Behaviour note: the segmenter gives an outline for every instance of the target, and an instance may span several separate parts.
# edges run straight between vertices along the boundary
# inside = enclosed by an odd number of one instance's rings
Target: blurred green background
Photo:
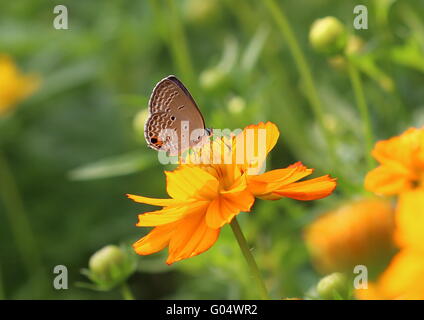
[[[387,138],[424,121],[424,2],[413,0],[340,1],[336,0],[256,1],[213,0],[119,1],[59,1],[23,0],[0,3],[0,52],[10,55],[24,72],[38,73],[42,79],[42,85],[34,95],[19,104],[13,114],[0,121],[0,147],[18,189],[6,189],[4,182],[11,177],[0,176],[3,181],[1,192],[9,199],[18,191],[23,204],[21,209],[18,199],[0,202],[0,292],[3,299],[112,299],[121,297],[119,291],[98,292],[78,287],[75,283],[88,280],[80,273],[94,252],[108,244],[130,244],[148,232],[147,228],[136,228],[137,215],[152,207],[133,203],[125,197],[126,192],[159,198],[166,196],[163,166],[157,161],[155,151],[147,148],[142,132],[144,110],[153,86],[166,75],[174,74],[188,87],[203,113],[208,127],[236,129],[260,121],[274,121],[281,131],[279,142],[271,154],[268,169],[284,167],[299,160],[320,175],[329,173],[338,178],[339,185],[336,193],[326,199],[305,203],[287,199],[275,202],[257,201],[251,213],[240,215],[240,222],[273,297],[303,297],[321,277],[313,268],[302,239],[302,229],[318,215],[347,200],[363,194],[363,177],[368,170],[362,121],[348,72],[343,65],[315,52],[308,43],[309,28],[316,19],[331,15],[341,20],[351,34],[355,34],[363,40],[362,50],[354,62],[361,77],[375,139]],[[137,257],[138,271],[127,281],[138,299],[232,299],[259,298],[247,273],[247,268],[229,227],[225,226],[217,243],[207,252],[169,267],[165,263],[165,252],[145,257]],[[317,113],[311,100],[311,86],[293,54],[293,41],[298,44],[308,66],[321,109]],[[353,7],[363,2],[369,7],[369,30],[353,30]],[[52,285],[54,265],[66,265],[69,272],[69,290],[55,290]],[[68,7],[69,30],[55,30],[53,9],[58,3]],[[292,39],[287,37],[286,21],[290,22]],[[29,234],[22,220],[22,214],[29,220]],[[5,213],[10,207],[19,213]],[[327,140],[330,135],[332,147]]]

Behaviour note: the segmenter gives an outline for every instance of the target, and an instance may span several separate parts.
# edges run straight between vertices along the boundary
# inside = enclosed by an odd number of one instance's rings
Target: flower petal
[[[246,174],[237,179],[229,189],[220,191],[220,196],[210,203],[206,215],[206,222],[208,226],[214,229],[222,227],[225,223],[230,223],[234,216],[243,211],[249,211],[254,202],[255,199],[251,192],[247,190],[247,185]]]
[[[192,198],[203,200],[210,200],[216,197],[219,184],[218,180],[212,175],[206,171],[201,169],[200,167],[188,165],[184,165],[173,171],[165,171],[167,180],[167,192],[172,198],[180,200],[186,200]]]
[[[140,255],[148,255],[159,251],[165,248],[169,243],[171,237],[178,222],[176,222],[153,228],[153,230],[148,234],[133,244],[133,247],[136,253]]]
[[[221,222],[225,220],[225,219],[221,214],[221,200],[219,196],[218,198],[211,202],[208,207],[206,215],[206,223],[210,228],[217,229],[221,227],[224,223]]]
[[[424,287],[420,279],[424,279],[424,263],[423,252],[412,249],[403,249],[394,256],[388,267],[380,277],[376,283],[372,283],[371,286],[372,290],[370,292],[366,289],[361,289],[356,291],[356,295],[362,299],[390,299],[413,300],[420,300],[424,299]]]
[[[411,188],[412,184],[409,174],[405,174],[405,170],[399,170],[399,167],[382,165],[372,170],[366,175],[365,180],[365,188],[370,191],[380,194],[387,195],[391,195],[400,193]]]
[[[265,168],[267,154],[270,152],[277,142],[279,136],[279,132],[277,126],[270,122],[265,123],[261,122],[256,125],[250,125],[244,128],[243,131],[236,136],[233,141],[234,160],[250,175],[256,175],[263,172]]]
[[[368,173],[365,180],[365,185],[368,190],[377,193],[388,195],[398,194],[407,190],[413,189],[416,183],[419,183],[421,176],[420,172],[424,169],[424,132],[423,128],[419,129],[415,128],[410,128],[400,135],[386,140],[377,142],[371,154],[380,162],[380,166]]]
[[[249,191],[245,190],[240,192],[228,193],[223,194],[219,197],[210,203],[206,215],[206,223],[210,228],[215,229],[222,227],[223,225],[231,222],[234,216],[238,214],[243,211],[245,212],[249,211],[254,202],[255,198]]]
[[[336,186],[336,180],[328,175],[300,182],[290,184],[279,189],[273,192],[274,195],[288,197],[293,199],[306,201],[311,200],[315,200],[320,199],[326,197],[331,194],[334,190]]]
[[[424,135],[422,130],[415,128],[410,128],[398,136],[393,137],[389,139],[377,142],[372,152],[372,154],[376,160],[383,164],[396,163],[405,167],[406,168],[411,168],[411,163],[415,157],[413,155],[418,151],[419,147],[424,141]]]
[[[264,199],[271,200],[279,199],[282,197],[273,195],[273,192],[283,187],[301,179],[313,173],[313,169],[309,169],[300,162],[296,162],[298,163],[293,164],[286,168],[273,170],[260,175],[254,176],[248,176],[248,187],[251,192],[256,196]]]
[[[396,224],[397,228],[395,234],[395,239],[399,246],[403,247],[407,246],[410,247],[419,248],[424,251],[424,232],[423,228],[424,224],[424,188],[420,188],[413,191],[408,191],[401,194],[399,198],[398,209],[396,216]]]
[[[205,214],[198,214],[186,218],[180,221],[174,231],[169,243],[169,255],[166,263],[171,264],[178,261],[195,256],[209,249],[216,241],[219,235],[220,229],[213,229],[208,227],[205,221]]]
[[[136,226],[140,227],[153,226],[157,226],[167,224],[181,219],[188,215],[194,214],[206,209],[209,203],[208,201],[193,201],[185,203],[185,205],[173,207],[167,207],[160,210],[149,212],[143,213],[138,216],[139,220]]]
[[[126,196],[134,201],[139,203],[143,203],[156,206],[162,206],[164,207],[177,205],[181,205],[183,202],[170,198],[172,199],[166,199],[150,198],[131,194],[127,194]]]
[[[279,131],[277,127],[274,123],[268,121],[268,122],[265,123],[261,122],[256,125],[250,125],[246,127],[243,129],[243,133],[246,138],[246,132],[249,130],[253,130],[254,134],[254,143],[258,144],[257,143],[259,130],[266,130],[266,153],[268,154],[274,147],[278,140],[279,136]],[[247,143],[253,143],[253,141],[247,141]]]

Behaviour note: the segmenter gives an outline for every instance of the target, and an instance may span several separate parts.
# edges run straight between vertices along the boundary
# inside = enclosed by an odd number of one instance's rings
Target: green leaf
[[[260,55],[270,32],[270,28],[266,25],[261,25],[257,30],[254,35],[243,54],[241,58],[241,67],[243,70],[250,71],[254,68],[258,59]]]
[[[419,71],[424,72],[424,53],[418,41],[418,40],[411,38],[403,45],[395,47],[391,50],[389,55],[392,61],[398,64],[415,69]]]
[[[137,152],[133,152],[131,153],[112,157],[100,160],[71,170],[68,174],[69,179],[82,181],[83,180],[90,180],[108,178],[132,174],[145,169],[153,165],[157,159],[155,153]]]

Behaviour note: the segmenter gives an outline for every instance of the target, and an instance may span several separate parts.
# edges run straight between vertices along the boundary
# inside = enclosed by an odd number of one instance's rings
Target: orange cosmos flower
[[[336,186],[335,179],[325,176],[302,182],[297,181],[311,174],[312,170],[298,163],[287,168],[275,170],[259,175],[250,175],[249,168],[259,168],[265,160],[266,154],[256,158],[256,163],[251,162],[252,158],[248,157],[242,162],[200,164],[181,164],[175,171],[165,172],[167,181],[167,192],[171,199],[158,199],[132,195],[127,196],[137,202],[163,207],[161,210],[140,214],[136,226],[143,227],[154,227],[150,233],[136,242],[133,246],[135,251],[141,255],[148,255],[169,247],[168,264],[200,254],[210,248],[218,238],[221,227],[231,222],[236,215],[243,211],[250,211],[256,197],[275,200],[284,197],[289,197],[302,200],[310,200],[319,199],[331,194]],[[266,136],[265,154],[269,152],[277,142],[279,132],[275,124],[268,122],[245,128],[241,134],[247,134],[247,129],[252,129],[254,142],[258,142],[259,129],[264,129]],[[237,135],[229,138],[223,137],[211,144],[212,149],[202,148],[206,153],[230,145],[236,145]]]
[[[368,190],[387,195],[399,194],[398,211],[396,215],[396,228],[395,237],[396,241],[400,247],[411,246],[424,248],[424,236],[422,231],[424,227],[424,135],[424,129],[410,128],[399,136],[383,141],[378,142],[373,151],[373,156],[382,164],[367,174],[365,181],[365,185]]]
[[[400,247],[412,247],[421,250],[424,254],[424,188],[420,188],[418,189],[406,192],[399,196],[396,220],[396,225],[395,240]]]
[[[396,254],[387,268],[379,278],[376,283],[371,283],[368,289],[357,290],[356,295],[361,299],[424,299],[424,284],[422,280],[424,276],[424,189],[420,188],[415,190],[405,192],[400,195],[396,215],[396,220],[395,239],[397,243],[401,248],[400,252]]]
[[[346,271],[351,272],[356,265],[363,264],[370,266],[376,266],[381,258],[388,258],[394,249],[394,244],[392,240],[394,228],[394,209],[389,201],[382,199],[374,198],[358,200],[344,205],[321,216],[310,225],[306,229],[304,234],[306,243],[317,269],[324,274],[340,271]]]
[[[411,128],[399,136],[377,143],[373,153],[381,165],[367,175],[365,183],[367,188],[372,191],[389,195],[399,194],[395,222],[395,241],[401,249],[399,253],[395,255],[388,267],[375,283],[370,284],[368,289],[357,290],[356,295],[362,299],[424,299],[424,285],[421,280],[424,276],[424,142],[424,129]]]
[[[375,159],[380,162],[380,166],[368,173],[365,180],[365,187],[370,191],[381,194],[388,195],[395,195],[419,187],[424,187],[424,129],[410,128],[399,136],[386,140],[378,142],[372,152]]]
[[[35,91],[39,84],[39,80],[36,76],[30,75],[22,75],[19,71],[11,58],[5,55],[0,55],[0,117],[8,111],[13,108],[14,104],[27,97]]]
[[[377,282],[369,284],[367,289],[359,289],[355,291],[356,295],[359,299],[374,300],[379,300],[384,299],[391,300],[395,299],[408,300],[420,300],[424,299],[424,286],[422,280],[424,277],[424,252],[419,250],[411,249],[402,249],[392,260],[388,267],[379,278]]]

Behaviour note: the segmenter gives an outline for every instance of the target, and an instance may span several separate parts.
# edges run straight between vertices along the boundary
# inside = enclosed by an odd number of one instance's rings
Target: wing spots
[[[153,95],[150,102],[151,108],[153,112],[159,112],[164,110],[168,112],[171,111],[169,107],[175,97],[179,95],[179,93],[172,83],[169,83],[169,81],[165,81],[160,83],[155,87]]]
[[[181,106],[180,106],[176,109],[181,110],[185,108],[185,106],[183,105]]]
[[[152,137],[150,140],[150,141],[154,146],[155,144],[155,147],[159,149],[163,146],[163,142],[161,141],[156,137]]]
[[[176,119],[176,117],[175,116],[171,116],[170,119],[171,121],[175,121]]]

